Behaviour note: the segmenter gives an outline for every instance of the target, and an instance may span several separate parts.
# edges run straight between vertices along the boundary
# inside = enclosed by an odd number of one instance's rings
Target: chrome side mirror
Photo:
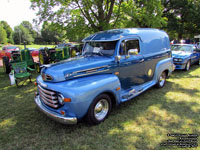
[[[138,55],[138,49],[129,49],[128,51],[128,55]]]
[[[118,62],[120,61],[121,57],[122,56],[117,55],[119,56],[115,56],[115,61]]]

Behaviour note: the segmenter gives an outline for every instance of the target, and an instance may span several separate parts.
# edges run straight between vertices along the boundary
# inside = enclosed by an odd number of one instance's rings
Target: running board
[[[155,81],[152,81],[148,82],[142,85],[132,87],[132,88],[121,93],[123,93],[121,96],[121,100],[119,101],[123,102],[127,101],[135,97],[148,89],[156,84],[156,83]]]

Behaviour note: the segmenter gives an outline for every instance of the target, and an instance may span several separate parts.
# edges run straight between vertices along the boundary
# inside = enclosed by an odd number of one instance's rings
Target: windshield
[[[83,51],[83,55],[99,55],[104,56],[102,55],[112,56],[114,54],[117,41],[111,41],[109,42],[87,42],[85,46]]]
[[[192,46],[184,45],[172,45],[171,48],[172,51],[181,51],[192,52]]]

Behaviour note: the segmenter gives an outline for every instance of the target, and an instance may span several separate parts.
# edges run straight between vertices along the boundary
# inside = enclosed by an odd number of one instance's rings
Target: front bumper
[[[174,63],[176,67],[174,68],[177,69],[185,69],[186,65],[185,63]]]
[[[60,114],[53,112],[49,110],[45,107],[43,105],[40,99],[39,95],[36,95],[34,99],[36,104],[41,111],[47,115],[47,116],[53,120],[54,120],[63,124],[76,124],[77,122],[77,118],[75,117],[67,117],[63,116]]]

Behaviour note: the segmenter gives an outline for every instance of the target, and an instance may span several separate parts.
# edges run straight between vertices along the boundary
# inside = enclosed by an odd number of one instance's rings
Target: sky
[[[13,30],[15,25],[16,26],[18,25],[23,21],[30,21],[28,22],[33,23],[32,19],[36,18],[36,12],[30,8],[31,4],[30,0],[0,0],[0,21],[4,20],[5,21],[10,25]]]

